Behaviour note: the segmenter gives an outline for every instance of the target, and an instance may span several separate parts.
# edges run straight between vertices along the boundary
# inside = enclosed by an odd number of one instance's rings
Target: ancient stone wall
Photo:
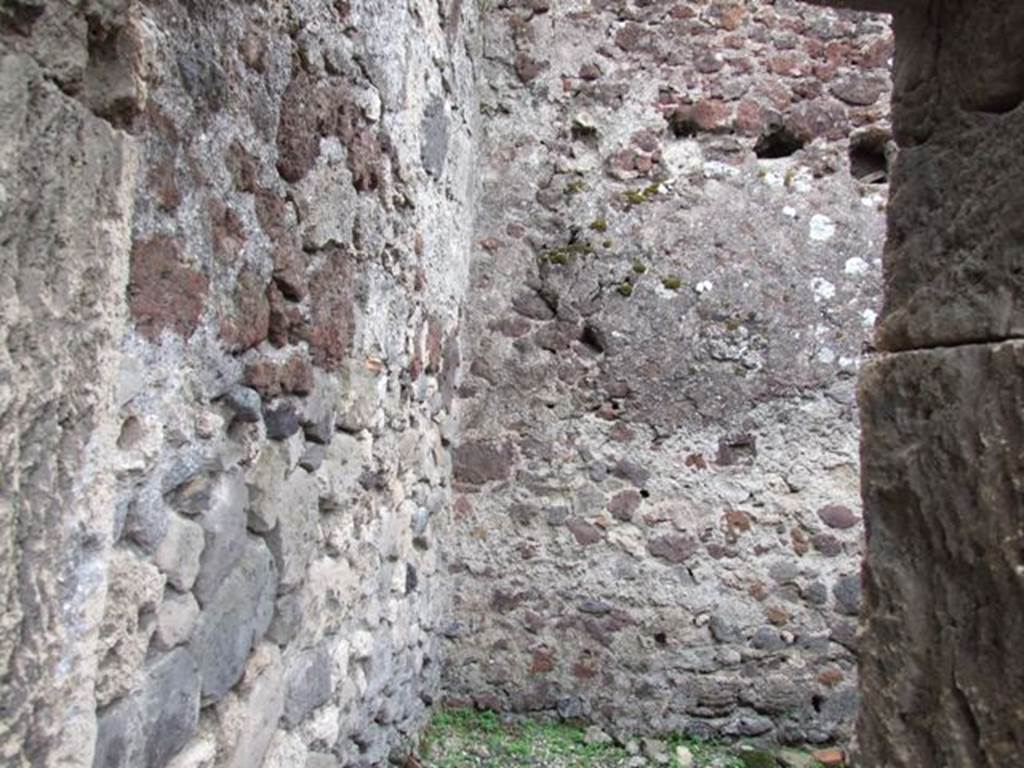
[[[17,0],[0,6],[0,452],[0,608],[0,763],[37,766],[381,766],[392,747],[417,728],[439,689],[439,618],[449,597],[437,557],[449,506],[447,432],[460,361],[460,305],[466,288],[475,181],[474,3],[411,0],[221,2],[92,0],[75,3]]]
[[[445,656],[449,697],[501,710],[588,717],[614,729],[677,731],[708,737],[761,736],[812,742],[849,737],[856,709],[856,618],[860,601],[861,528],[855,376],[876,317],[886,201],[889,29],[884,17],[818,9],[793,2],[492,2],[485,11],[481,108],[485,116],[482,198],[470,298],[471,369],[459,391],[460,430],[454,453],[454,554],[448,566],[456,595]]]

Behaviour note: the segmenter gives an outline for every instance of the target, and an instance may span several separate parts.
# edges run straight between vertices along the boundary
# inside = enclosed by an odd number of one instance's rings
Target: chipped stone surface
[[[5,290],[0,312],[1,493],[0,658],[4,658],[0,763],[15,765],[98,764],[204,766],[222,758],[257,768],[265,751],[269,764],[303,765],[307,750],[332,755],[337,765],[375,764],[423,721],[427,703],[439,699],[439,617],[449,597],[437,565],[449,506],[451,406],[460,378],[460,323],[474,218],[478,121],[473,59],[479,56],[475,3],[289,0],[276,4],[90,3],[21,3],[0,12],[0,233]],[[284,704],[269,694],[284,678],[280,660],[254,672],[272,623],[286,659],[320,648],[314,679],[331,681],[324,700],[290,706],[291,732],[276,732]],[[161,684],[167,702],[148,703],[151,673],[188,656],[199,685]],[[350,660],[344,639],[360,632],[372,638],[370,655]],[[434,511],[427,526],[413,520],[429,504]],[[205,705],[200,723],[191,705],[200,695]],[[153,743],[154,717],[167,740]]]
[[[865,641],[862,646],[862,688],[872,700],[861,716],[861,757],[866,763],[905,766],[925,764],[997,765],[1019,759],[1024,723],[1016,706],[1022,672],[1019,654],[994,650],[1007,638],[1020,636],[1022,619],[1019,550],[1021,495],[1019,437],[1024,365],[1024,343],[1010,343],[908,352],[882,359],[866,369],[862,385],[865,452],[865,503],[869,516],[869,558],[865,572]],[[924,723],[943,723],[941,732]],[[912,710],[914,718],[900,716]]]

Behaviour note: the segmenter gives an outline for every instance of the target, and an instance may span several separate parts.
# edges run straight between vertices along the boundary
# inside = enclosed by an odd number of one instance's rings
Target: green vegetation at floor
[[[717,744],[676,737],[659,740],[645,740],[641,738],[621,738],[616,742],[598,729],[580,724],[525,721],[521,722],[504,722],[496,713],[457,709],[448,709],[437,712],[421,738],[418,764],[425,768],[624,768],[639,766],[664,766],[668,768],[756,768],[792,765],[802,768],[813,768],[817,765],[807,756],[798,763],[781,762],[775,754],[740,744]],[[788,749],[788,755],[798,754]]]

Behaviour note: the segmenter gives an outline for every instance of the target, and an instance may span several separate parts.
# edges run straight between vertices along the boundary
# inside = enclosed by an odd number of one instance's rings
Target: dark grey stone
[[[266,632],[272,619],[277,582],[277,574],[272,556],[261,540],[247,537],[240,556],[199,618],[189,648],[197,660],[202,682],[203,701],[216,701],[223,697],[240,679],[250,652],[255,644]]]
[[[98,716],[97,737],[93,760],[93,768],[161,768],[188,743],[198,726],[200,682],[194,658],[185,650],[179,648],[160,658],[148,670],[141,691],[114,704]]]
[[[237,419],[246,423],[255,423],[260,420],[262,403],[260,395],[256,390],[243,386],[235,386],[224,397],[224,402],[232,411]]]
[[[285,440],[298,432],[301,426],[298,413],[293,405],[289,403],[283,403],[273,408],[266,408],[263,412],[267,437],[272,440]]]
[[[182,647],[171,652],[157,662],[149,671],[142,699],[142,714],[145,720],[145,765],[149,768],[161,768],[186,745],[197,729],[199,717],[200,695],[200,681],[195,659]]]
[[[781,650],[786,644],[779,630],[774,627],[765,626],[758,629],[754,634],[751,640],[751,646],[759,650],[771,652]]]
[[[328,701],[332,694],[331,679],[331,656],[325,647],[321,646],[314,649],[303,652],[286,662],[285,679],[286,692],[284,710],[284,719],[288,724],[293,726],[302,722],[315,709]]]
[[[299,460],[299,465],[308,472],[314,472],[322,465],[326,455],[326,451],[324,446],[320,444],[312,444],[307,446],[303,454]]]
[[[145,746],[142,733],[142,717],[138,697],[129,697],[118,702],[101,712],[97,720],[97,734],[93,760],[93,768],[131,768],[142,765]]]
[[[210,502],[206,511],[197,520],[203,529],[205,542],[200,561],[200,570],[195,582],[193,590],[200,605],[204,606],[218,590],[242,553],[246,545],[246,533],[248,490],[239,473],[218,476],[219,490],[209,489]]]
[[[425,110],[421,126],[422,134],[422,146],[421,157],[425,170],[435,179],[439,179],[443,173],[449,146],[449,119],[446,113],[444,100],[439,97],[434,97],[428,104]]]
[[[833,594],[836,600],[836,610],[846,615],[855,616],[860,613],[862,591],[861,586],[861,580],[859,575],[841,577],[833,587]]]
[[[279,596],[276,601],[273,619],[267,634],[268,639],[283,647],[293,640],[297,634],[303,619],[303,602],[301,590]]]

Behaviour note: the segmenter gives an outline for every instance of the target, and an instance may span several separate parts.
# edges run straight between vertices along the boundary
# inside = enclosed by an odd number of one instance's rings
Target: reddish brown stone
[[[668,534],[651,539],[648,543],[648,550],[652,556],[662,559],[674,564],[678,564],[686,561],[700,549],[700,545],[696,538],[675,534]]]
[[[282,347],[301,337],[304,332],[305,320],[298,306],[287,301],[275,283],[271,282],[267,287],[266,294],[270,311],[268,331],[268,340],[276,347]]]
[[[233,209],[219,201],[214,201],[210,206],[211,233],[213,248],[213,252],[216,262],[221,265],[228,265],[236,263],[246,239],[243,223]]]
[[[841,749],[835,748],[823,749],[812,752],[812,757],[819,763],[827,768],[842,768],[845,764],[844,754]]]
[[[572,673],[574,677],[580,680],[590,680],[597,676],[598,672],[587,660],[581,660],[574,663],[572,669]]]
[[[818,510],[818,517],[827,525],[832,528],[844,530],[856,526],[859,521],[858,517],[847,507],[840,505],[829,505]]]
[[[273,258],[273,279],[284,297],[292,301],[302,301],[307,296],[308,288],[305,273],[305,255],[298,247],[286,245],[280,245],[274,249]]]
[[[322,101],[326,95],[311,75],[300,69],[293,77],[283,96],[277,133],[278,171],[285,180],[292,182],[300,181],[315,164],[320,152],[320,112],[323,107]]]
[[[722,522],[726,535],[730,542],[735,541],[741,533],[749,531],[752,526],[752,521],[749,515],[741,510],[728,509],[723,515]]]
[[[566,525],[575,538],[578,544],[584,546],[588,546],[599,542],[603,539],[605,535],[603,531],[592,524],[580,518],[572,518],[567,521]]]
[[[688,455],[685,461],[686,466],[701,470],[708,469],[708,464],[704,457],[701,453],[695,453]]]
[[[175,165],[173,158],[168,158],[153,165],[148,173],[147,182],[157,203],[162,210],[170,212],[175,210],[181,203],[182,195],[177,184]]]
[[[426,370],[428,374],[435,375],[440,372],[443,361],[443,325],[440,319],[432,315],[427,318],[426,329],[425,349],[426,359]],[[496,383],[493,374],[490,380],[492,384]]]
[[[517,75],[520,81],[524,84],[528,84],[538,77],[547,66],[525,53],[519,53],[516,57],[514,66]]]
[[[608,505],[608,510],[616,519],[627,522],[631,520],[634,514],[641,504],[642,498],[638,492],[634,490],[626,490],[618,493],[611,499]]]
[[[531,329],[531,324],[524,318],[512,316],[491,321],[487,327],[509,338],[519,338],[527,334]]]
[[[483,441],[471,441],[455,447],[452,452],[453,476],[457,481],[475,485],[481,485],[488,482],[509,479],[513,457],[511,448],[508,444],[499,445]]]
[[[835,666],[829,666],[823,670],[818,676],[818,681],[825,686],[832,687],[836,686],[844,680],[844,675],[841,669]]]
[[[772,624],[778,626],[783,626],[787,624],[789,620],[789,616],[786,611],[776,606],[771,606],[765,609],[765,615],[767,620]]]
[[[341,367],[349,353],[354,320],[350,257],[346,248],[334,244],[322,252],[322,261],[309,279],[311,326],[304,331],[315,365],[327,371],[334,371]]]
[[[761,105],[754,101],[745,99],[739,102],[735,112],[734,126],[737,132],[750,136],[759,136],[764,130],[768,121],[767,111]]]
[[[134,241],[132,249],[129,281],[127,290],[130,312],[139,333],[147,339],[157,340],[164,329],[188,339],[197,328],[208,290],[208,278],[200,272],[181,263],[178,242],[171,237],[159,235],[150,239]]]
[[[791,539],[794,552],[799,555],[805,555],[810,549],[810,545],[806,534],[803,530],[796,528],[791,531]]]
[[[811,543],[815,550],[828,557],[835,557],[842,553],[843,550],[841,542],[833,535],[826,533],[819,533],[812,536]]]
[[[553,653],[545,648],[533,650],[531,663],[529,673],[532,674],[543,674],[554,670],[555,666],[555,662]]]
[[[648,36],[643,26],[633,22],[629,22],[622,27],[617,33],[615,37],[616,44],[623,50],[627,52],[633,52],[649,45]]]
[[[286,362],[281,364],[263,360],[257,360],[248,364],[245,370],[244,379],[246,385],[257,391],[265,398],[270,398],[285,394],[307,395],[312,391],[314,384],[313,372],[309,362],[298,355],[294,355]]]
[[[247,266],[240,271],[236,280],[232,310],[221,322],[221,335],[230,351],[236,353],[252,348],[268,337],[270,320],[270,305],[266,293],[265,282],[255,270]]]

